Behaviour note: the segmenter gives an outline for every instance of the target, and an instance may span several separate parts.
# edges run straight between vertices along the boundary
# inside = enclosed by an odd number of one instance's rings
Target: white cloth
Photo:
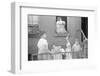
[[[48,43],[46,39],[42,38],[38,41],[37,45],[39,52],[39,53],[43,53],[47,52],[46,49],[48,49]]]

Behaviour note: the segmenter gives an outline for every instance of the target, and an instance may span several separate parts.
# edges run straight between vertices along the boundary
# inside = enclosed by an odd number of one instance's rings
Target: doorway
[[[83,32],[81,35],[81,40],[83,43],[84,38],[86,37],[88,40],[88,17],[81,17],[81,29]],[[84,32],[84,36],[83,34]]]

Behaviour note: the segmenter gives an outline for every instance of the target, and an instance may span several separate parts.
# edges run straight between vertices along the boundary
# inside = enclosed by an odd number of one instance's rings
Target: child
[[[53,57],[53,59],[56,59],[54,60],[58,59],[62,59],[62,53],[60,53],[64,50],[60,47],[62,46],[59,46],[53,45],[53,49],[51,50]]]
[[[74,44],[72,48],[73,54],[73,58],[80,58],[80,53],[82,49],[79,43],[79,41],[80,40],[76,39]]]
[[[66,44],[66,50],[65,48],[66,55],[66,59],[72,59],[71,48],[71,44],[69,40],[69,36],[67,36],[66,39],[67,43]]]
[[[46,33],[44,33],[39,40],[37,44],[38,50],[39,56],[38,54],[38,59],[41,60],[46,60],[50,59],[50,52],[48,48],[48,43],[46,37],[47,39],[47,37]]]

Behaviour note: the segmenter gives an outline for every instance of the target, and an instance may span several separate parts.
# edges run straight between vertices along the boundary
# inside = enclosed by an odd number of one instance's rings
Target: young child
[[[69,40],[69,36],[67,36],[66,39],[67,43],[66,41],[66,50],[65,48],[66,55],[66,59],[72,59],[71,48],[71,44]]]
[[[62,46],[59,46],[53,45],[53,49],[51,51],[52,55],[54,60],[58,59],[62,59],[62,53],[64,50],[64,49],[60,47]]]
[[[46,38],[47,38],[47,37],[46,33],[44,33],[39,40],[37,44],[38,50],[38,55],[39,53],[38,58],[40,60],[46,60],[50,59],[50,54],[49,56],[50,50],[48,48],[48,42]]]
[[[75,39],[75,42],[72,48],[73,54],[73,58],[80,58],[80,53],[82,49],[79,43],[79,40],[77,39]]]

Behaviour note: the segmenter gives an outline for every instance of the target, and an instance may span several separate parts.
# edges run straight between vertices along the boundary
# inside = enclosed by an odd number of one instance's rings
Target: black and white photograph
[[[61,72],[65,71],[65,76],[67,71],[69,73],[68,75],[73,73],[74,74],[77,69],[79,74],[80,69],[81,71],[82,69],[82,74],[80,74],[78,75],[82,75],[84,69],[84,71],[88,70],[86,71],[96,68],[95,66],[97,63],[95,62],[99,60],[98,59],[97,55],[99,55],[99,52],[97,48],[99,48],[99,46],[97,46],[98,40],[97,28],[99,28],[96,25],[97,21],[96,17],[97,15],[97,11],[96,9],[85,6],[82,7],[78,6],[73,6],[67,5],[65,6],[62,4],[63,7],[59,6],[61,3],[57,6],[48,5],[50,6],[44,5],[44,6],[32,3],[25,3],[15,2],[11,4],[11,51],[11,72],[16,74],[31,73],[41,73],[39,74],[46,72],[44,73],[53,72]],[[88,74],[86,73],[85,73],[84,74]]]
[[[87,59],[88,57],[88,17],[72,16],[65,16],[43,15],[28,14],[27,16],[27,20],[28,38],[28,61],[32,61],[45,60],[59,60],[76,59]]]

